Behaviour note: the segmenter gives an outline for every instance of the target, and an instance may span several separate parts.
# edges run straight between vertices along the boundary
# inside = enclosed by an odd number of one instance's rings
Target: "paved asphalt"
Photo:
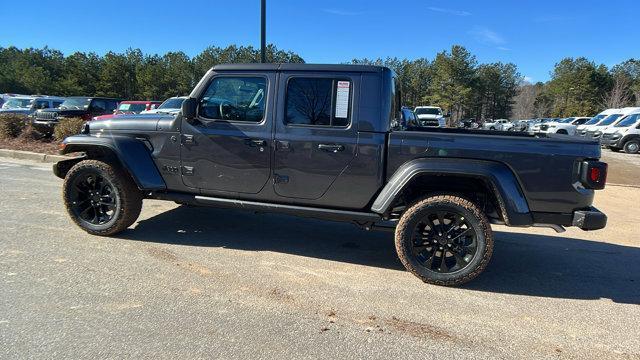
[[[140,221],[118,237],[103,238],[86,235],[71,223],[61,203],[61,181],[51,174],[50,166],[15,160],[0,160],[0,359],[25,358],[220,358],[232,359],[374,358],[478,358],[595,358],[640,359],[640,252],[637,228],[640,188],[612,187],[598,194],[597,205],[611,216],[607,230],[588,233],[573,229],[558,235],[548,229],[510,229],[496,227],[497,244],[492,262],[481,278],[462,288],[448,288],[425,285],[404,270],[395,256],[391,233],[364,232],[351,225],[277,215],[204,208],[178,207],[170,202],[146,201]]]

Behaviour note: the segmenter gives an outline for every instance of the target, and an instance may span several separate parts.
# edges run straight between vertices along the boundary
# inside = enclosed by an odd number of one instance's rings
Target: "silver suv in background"
[[[414,112],[417,117],[420,126],[425,127],[446,127],[446,117],[440,107],[432,106],[417,106],[414,110]]]
[[[65,99],[60,97],[46,96],[15,96],[17,97],[12,97],[5,101],[0,110],[0,114],[20,114],[29,115],[38,110],[44,109],[55,108],[59,107],[63,103]]]

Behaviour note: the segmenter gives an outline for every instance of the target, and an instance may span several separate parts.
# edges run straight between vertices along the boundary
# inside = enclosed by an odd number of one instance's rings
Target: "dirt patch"
[[[601,160],[605,162],[609,165],[608,169],[607,184],[616,184],[634,186],[640,187],[640,155],[634,154],[618,153],[614,153],[609,150],[603,149]]]
[[[457,338],[453,335],[442,329],[430,325],[404,320],[394,317],[385,321],[385,324],[399,332],[406,334],[413,337],[425,339],[441,340],[452,341],[452,342],[457,341]]]
[[[277,288],[274,288],[268,292],[268,297],[278,301],[280,302],[284,302],[289,303],[293,302],[294,300],[293,296],[292,296],[285,291],[281,289]]]
[[[7,139],[0,138],[0,148],[5,149],[24,151],[28,151],[40,153],[51,154],[53,155],[58,154],[58,143],[53,141],[46,141],[30,140],[21,138]]]
[[[183,261],[176,255],[172,252],[168,250],[154,247],[150,247],[146,249],[150,255],[158,259],[172,264],[178,267],[205,277],[211,275],[211,271],[205,266],[194,262],[189,262]]]

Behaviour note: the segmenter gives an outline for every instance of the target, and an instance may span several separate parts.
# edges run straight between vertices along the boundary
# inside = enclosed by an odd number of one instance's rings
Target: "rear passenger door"
[[[357,93],[353,90],[359,88],[360,74],[345,74],[335,75],[319,72],[282,72],[279,79],[278,108],[275,130],[274,183],[274,192],[281,197],[316,200],[322,197],[336,179],[349,165],[356,155],[358,137],[352,110]]]

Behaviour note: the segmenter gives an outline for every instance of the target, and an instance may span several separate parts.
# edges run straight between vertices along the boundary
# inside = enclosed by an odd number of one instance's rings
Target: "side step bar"
[[[381,220],[381,216],[375,213],[320,208],[260,202],[221,198],[187,194],[181,193],[163,192],[161,193],[153,193],[151,197],[156,199],[173,201],[179,203],[194,205],[208,206],[222,208],[234,208],[261,212],[280,213],[296,216],[328,220],[348,222],[368,222],[373,223]]]

